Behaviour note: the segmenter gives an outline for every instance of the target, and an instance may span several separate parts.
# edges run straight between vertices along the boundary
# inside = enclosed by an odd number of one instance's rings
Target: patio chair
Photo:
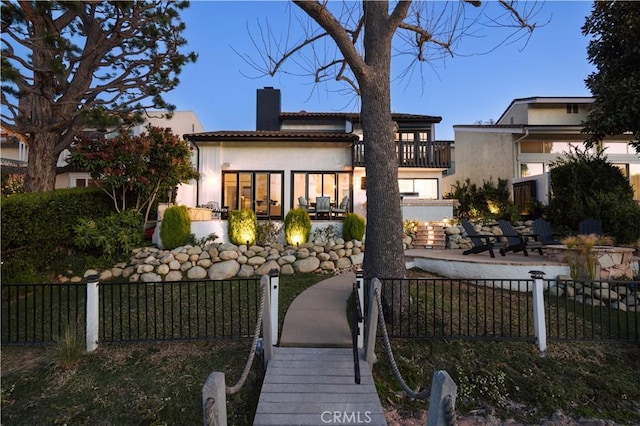
[[[579,229],[578,233],[582,235],[594,234],[599,235],[603,235],[602,226],[601,221],[593,218],[587,218],[579,223]]]
[[[320,196],[316,198],[316,207],[315,211],[316,215],[316,218],[320,218],[320,216],[325,217],[328,219],[330,218],[331,209],[330,202],[330,197],[326,196]]]
[[[541,241],[543,245],[562,245],[563,243],[555,239],[554,235],[552,231],[551,226],[545,219],[541,218],[536,218],[533,223],[533,232],[539,236],[539,240]]]
[[[348,212],[349,200],[349,196],[344,196],[340,204],[337,208],[332,208],[331,211],[332,215],[336,217],[339,215],[347,216],[346,215]]]
[[[310,214],[315,212],[315,209],[309,205],[308,201],[305,197],[301,196],[299,198],[298,196],[299,206],[299,207],[305,210]]]
[[[503,235],[507,241],[507,246],[500,251],[505,253],[511,251],[515,253],[522,251],[524,256],[528,256],[528,250],[537,250],[541,256],[542,254],[543,243],[539,240],[539,236],[536,234],[518,234],[509,221],[500,219],[498,224],[503,233]]]
[[[461,222],[463,227],[473,246],[472,248],[464,251],[463,255],[482,253],[482,252],[489,251],[490,257],[495,258],[493,248],[499,249],[502,256],[506,256],[502,250],[506,245],[503,243],[495,240],[496,236],[491,234],[479,234],[471,223],[464,218]]]

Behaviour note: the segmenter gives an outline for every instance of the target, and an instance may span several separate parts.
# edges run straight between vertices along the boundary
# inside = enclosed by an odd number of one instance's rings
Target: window
[[[577,114],[578,112],[578,104],[576,103],[567,103],[566,105],[567,113],[570,114]]]
[[[545,141],[522,141],[520,144],[520,153],[531,154],[542,154],[567,153],[571,152],[574,147],[582,147],[582,142]]]
[[[411,178],[407,179],[403,178],[398,180],[399,190],[402,193],[410,193],[417,194],[417,198],[428,199],[438,199],[439,194],[438,191],[438,179],[434,178],[422,178],[424,179],[417,178],[415,179]]]
[[[634,200],[640,202],[640,164],[628,164],[629,174],[629,180],[634,192],[634,197],[633,195]]]
[[[274,218],[282,218],[283,212],[282,206],[283,194],[283,172],[225,172],[223,174],[223,205],[228,207],[232,210],[246,209],[253,210],[259,219]]]
[[[628,180],[630,184],[633,189],[633,199],[636,201],[640,201],[640,164],[613,164],[620,169],[622,173]]]
[[[630,146],[628,142],[603,142],[602,146],[606,150],[605,154],[627,154],[634,153],[630,151]]]
[[[525,177],[543,174],[546,168],[544,163],[520,163],[520,177]]]
[[[298,207],[298,197],[304,197],[311,203],[315,203],[315,199],[319,196],[329,196],[331,203],[338,204],[345,196],[349,196],[352,200],[351,193],[352,172],[292,172],[292,208]]]

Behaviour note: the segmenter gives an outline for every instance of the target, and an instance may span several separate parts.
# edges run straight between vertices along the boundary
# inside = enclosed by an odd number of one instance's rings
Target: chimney
[[[280,130],[280,122],[279,117],[281,110],[281,97],[280,90],[272,87],[265,87],[262,89],[257,89],[257,96],[256,121],[256,130]]]

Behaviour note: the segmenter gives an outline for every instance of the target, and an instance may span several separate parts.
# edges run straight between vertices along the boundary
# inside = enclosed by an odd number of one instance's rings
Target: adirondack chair
[[[551,225],[545,219],[541,218],[536,218],[533,223],[533,232],[539,236],[539,240],[541,241],[543,245],[562,245],[562,242],[555,239],[551,229]]]
[[[496,239],[495,235],[485,234],[479,234],[471,223],[464,218],[461,223],[464,229],[471,241],[473,246],[472,248],[464,251],[463,255],[482,253],[488,250],[491,257],[495,259],[494,248],[499,249],[502,256],[506,256],[503,250],[505,244],[494,239]]]
[[[507,246],[502,251],[506,252],[511,251],[515,253],[522,251],[524,256],[528,256],[528,250],[537,250],[542,255],[543,243],[539,240],[539,236],[535,234],[526,235],[518,234],[511,224],[511,223],[505,220],[499,220],[498,224],[503,233],[503,235],[507,240]]]
[[[583,235],[594,234],[599,235],[603,235],[602,224],[600,220],[595,219],[591,218],[587,218],[579,223],[579,234]]]

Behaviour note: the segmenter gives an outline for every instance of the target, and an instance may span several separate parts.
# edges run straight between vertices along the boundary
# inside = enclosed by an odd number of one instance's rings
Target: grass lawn
[[[243,340],[102,345],[95,353],[82,355],[77,359],[60,353],[61,345],[46,347],[2,347],[2,424],[139,425],[179,425],[202,424],[201,389],[210,371],[223,371],[226,376],[227,386],[234,385],[239,378],[249,353],[251,340]],[[514,342],[393,340],[396,362],[410,387],[429,387],[434,370],[446,369],[458,385],[457,412],[459,416],[490,413],[502,419],[514,418],[519,423],[536,424],[549,417],[557,409],[574,418],[584,417],[610,419],[620,424],[640,424],[640,347],[636,344],[617,345],[605,343],[550,343],[546,357],[542,357],[532,342]],[[382,347],[378,347],[379,362],[374,366],[374,375],[383,406],[403,419],[419,418],[428,407],[427,403],[410,400],[404,396],[392,375]],[[261,360],[256,358],[249,378],[240,392],[228,398],[229,425],[251,425],[255,411],[263,375]],[[325,276],[308,275],[299,277],[281,277],[280,294],[280,322],[294,296]]]

